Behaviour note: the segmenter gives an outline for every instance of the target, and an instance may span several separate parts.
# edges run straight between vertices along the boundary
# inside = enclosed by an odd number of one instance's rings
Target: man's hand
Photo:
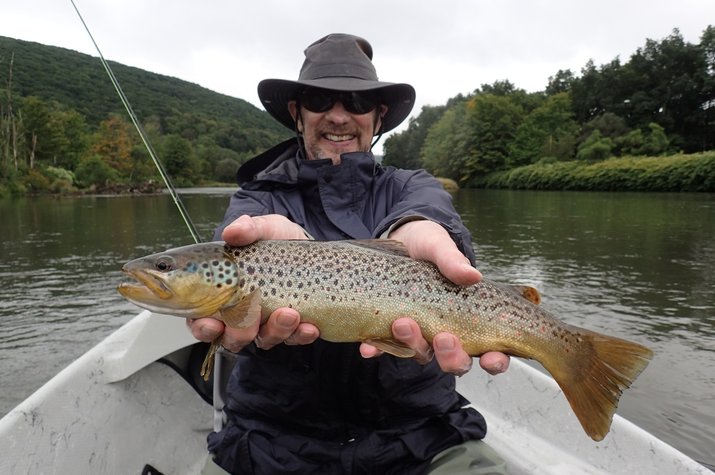
[[[419,220],[406,223],[391,232],[389,238],[403,242],[411,258],[433,262],[443,275],[456,284],[465,286],[474,284],[481,280],[481,273],[473,267],[456,246],[447,232],[440,224],[426,220]],[[402,318],[395,321],[392,326],[393,336],[414,349],[417,354],[414,358],[425,365],[434,355],[443,371],[459,375],[463,375],[471,369],[473,360],[463,349],[460,339],[450,333],[439,333],[433,338],[432,346],[424,339],[416,322],[409,318]],[[480,357],[480,366],[491,374],[498,374],[507,370],[509,363],[509,356],[498,352],[487,352]],[[362,344],[360,350],[363,357],[372,357],[381,354],[380,350],[368,344]]]
[[[296,310],[288,308],[281,308],[274,311],[262,326],[258,320],[252,327],[239,329],[228,328],[219,320],[212,318],[188,319],[187,323],[193,336],[200,341],[210,342],[223,335],[221,342],[222,346],[231,352],[237,352],[247,345],[254,341],[259,348],[268,349],[280,343],[293,344],[308,344],[316,340],[320,334],[316,326],[300,322],[300,316]],[[251,217],[244,215],[235,220],[223,230],[222,239],[232,246],[244,246],[263,239],[307,239],[303,229],[283,216],[277,215],[270,215]]]

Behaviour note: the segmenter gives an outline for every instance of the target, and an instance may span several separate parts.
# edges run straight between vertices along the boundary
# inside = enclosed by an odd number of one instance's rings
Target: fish
[[[428,343],[441,331],[457,335],[468,355],[478,356],[492,350],[539,362],[557,382],[587,435],[596,441],[602,440],[608,432],[621,395],[647,366],[654,353],[647,346],[564,323],[542,306],[540,293],[532,286],[499,283],[485,278],[472,286],[459,286],[446,279],[432,263],[410,258],[402,243],[383,239],[332,241],[292,240],[267,240],[236,248],[219,241],[184,246],[132,260],[121,268],[132,281],[119,283],[118,292],[134,304],[155,312],[189,318],[213,316],[233,328],[245,328],[265,320],[275,310],[282,307],[294,308],[300,313],[301,321],[317,325],[322,339],[333,342],[366,342],[396,357],[408,358],[414,356],[414,350],[393,338],[391,325],[398,317],[409,316],[417,322]],[[201,372],[208,380],[210,351]]]

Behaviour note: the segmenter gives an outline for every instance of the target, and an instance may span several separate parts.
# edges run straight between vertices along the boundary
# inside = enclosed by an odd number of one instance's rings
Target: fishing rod
[[[170,177],[158,157],[137,117],[117,79],[95,40],[74,1],[75,0],[69,0],[83,25],[95,48],[102,64],[123,105],[149,154],[160,174],[171,196],[195,243],[200,243],[202,240],[199,235],[193,222],[190,217],[173,184]]]
[[[103,55],[74,1],[70,0],[73,7],[98,53],[100,60],[111,82],[132,122],[161,176],[195,243],[199,243],[202,241],[195,226],[175,189],[170,177],[155,152],[129,101],[119,83],[110,66]],[[219,346],[214,360],[213,369],[214,378],[213,383],[213,424],[215,432],[219,432],[223,425],[223,409],[224,403],[221,389],[223,385],[223,359],[221,355],[226,354],[224,348]]]

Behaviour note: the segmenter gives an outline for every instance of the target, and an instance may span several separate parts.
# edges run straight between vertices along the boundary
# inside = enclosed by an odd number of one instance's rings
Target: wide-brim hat
[[[296,99],[300,91],[307,87],[313,87],[337,91],[376,91],[381,101],[388,109],[382,120],[381,133],[394,129],[410,114],[415,102],[415,90],[410,84],[379,81],[372,61],[372,46],[364,39],[350,34],[330,34],[316,41],[305,49],[305,59],[297,81],[278,79],[265,79],[258,84],[258,95],[266,110],[279,122],[290,129],[295,131],[295,122],[289,112],[287,102]]]

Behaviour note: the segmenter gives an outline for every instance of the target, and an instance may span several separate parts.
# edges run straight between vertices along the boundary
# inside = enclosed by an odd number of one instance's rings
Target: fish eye
[[[169,256],[162,256],[157,259],[155,264],[155,268],[161,272],[167,272],[173,270],[175,267],[175,262],[173,258]]]

